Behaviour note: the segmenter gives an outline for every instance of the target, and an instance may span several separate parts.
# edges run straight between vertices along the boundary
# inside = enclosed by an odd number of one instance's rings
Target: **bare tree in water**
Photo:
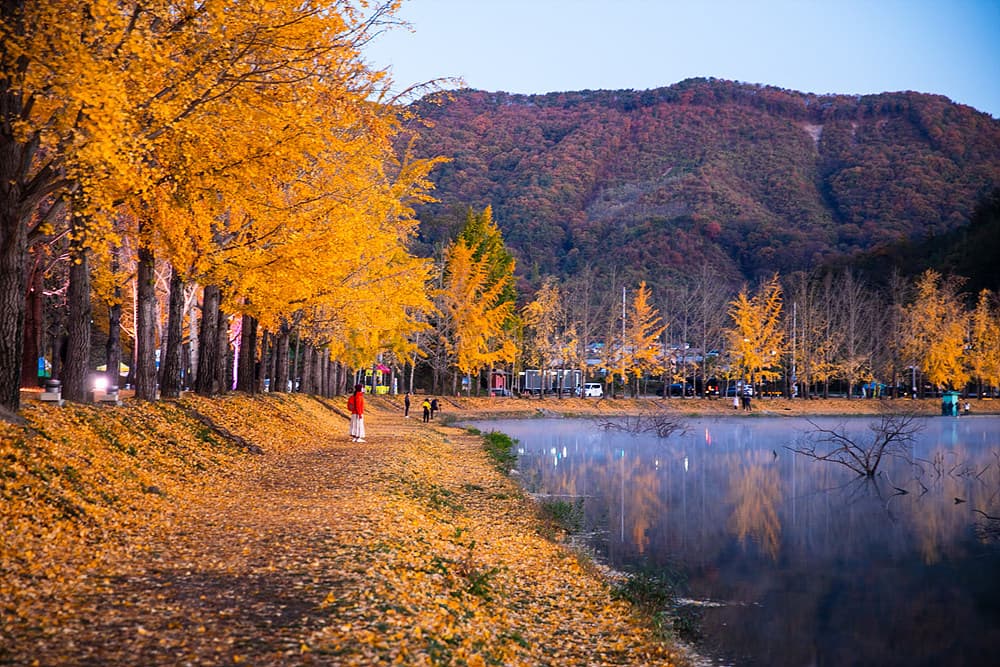
[[[846,466],[860,476],[873,478],[883,458],[887,456],[906,456],[910,445],[923,426],[917,419],[916,414],[909,412],[886,412],[869,425],[870,436],[866,438],[852,437],[843,425],[833,428],[824,428],[811,420],[807,420],[813,428],[808,434],[805,441],[788,449],[819,461],[831,461]]]
[[[638,414],[612,418],[599,418],[596,423],[605,430],[617,430],[627,432],[634,435],[647,434],[652,434],[659,438],[666,438],[677,432],[684,433],[686,424],[683,419],[666,411],[656,410],[647,410]]]

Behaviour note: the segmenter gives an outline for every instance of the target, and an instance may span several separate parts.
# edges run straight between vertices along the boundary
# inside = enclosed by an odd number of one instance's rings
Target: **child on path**
[[[362,384],[357,384],[354,389],[354,393],[348,399],[348,407],[350,414],[350,433],[352,441],[357,442],[365,442],[365,430],[363,417],[364,409],[364,394]]]
[[[426,397],[422,402],[421,406],[423,410],[423,422],[428,423],[430,418],[431,408],[431,403]]]

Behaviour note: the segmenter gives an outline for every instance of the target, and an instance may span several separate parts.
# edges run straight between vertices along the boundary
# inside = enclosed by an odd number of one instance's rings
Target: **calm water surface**
[[[911,461],[885,460],[875,481],[862,480],[842,465],[816,461],[790,451],[815,428],[804,420],[783,418],[711,418],[686,420],[684,433],[665,439],[604,430],[589,420],[506,420],[475,423],[481,430],[500,430],[518,439],[521,479],[528,492],[582,498],[588,527],[596,532],[592,545],[599,558],[620,569],[663,568],[684,574],[688,597],[719,606],[699,606],[702,651],[724,665],[1000,665],[1000,522],[983,516],[1000,517],[1000,417],[926,418],[908,455]],[[847,429],[856,440],[865,440],[872,418],[813,420],[820,426]]]

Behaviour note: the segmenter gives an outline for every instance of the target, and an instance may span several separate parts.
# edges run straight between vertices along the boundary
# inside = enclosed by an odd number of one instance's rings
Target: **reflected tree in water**
[[[755,456],[759,461],[733,468],[739,472],[732,477],[729,496],[733,509],[728,525],[744,545],[749,538],[753,540],[763,552],[773,560],[777,559],[781,538],[781,521],[777,510],[782,496],[780,477],[776,468],[770,461],[763,461],[765,455],[758,452]]]

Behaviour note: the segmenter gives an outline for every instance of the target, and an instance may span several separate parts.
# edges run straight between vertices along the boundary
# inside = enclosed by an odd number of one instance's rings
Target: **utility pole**
[[[796,344],[797,322],[797,303],[793,301],[793,320],[792,341],[791,386],[788,397],[793,398],[797,396],[796,356]]]
[[[622,336],[621,359],[622,369],[623,399],[625,396],[626,386],[625,357],[626,335],[626,289],[623,285],[622,294]]]

